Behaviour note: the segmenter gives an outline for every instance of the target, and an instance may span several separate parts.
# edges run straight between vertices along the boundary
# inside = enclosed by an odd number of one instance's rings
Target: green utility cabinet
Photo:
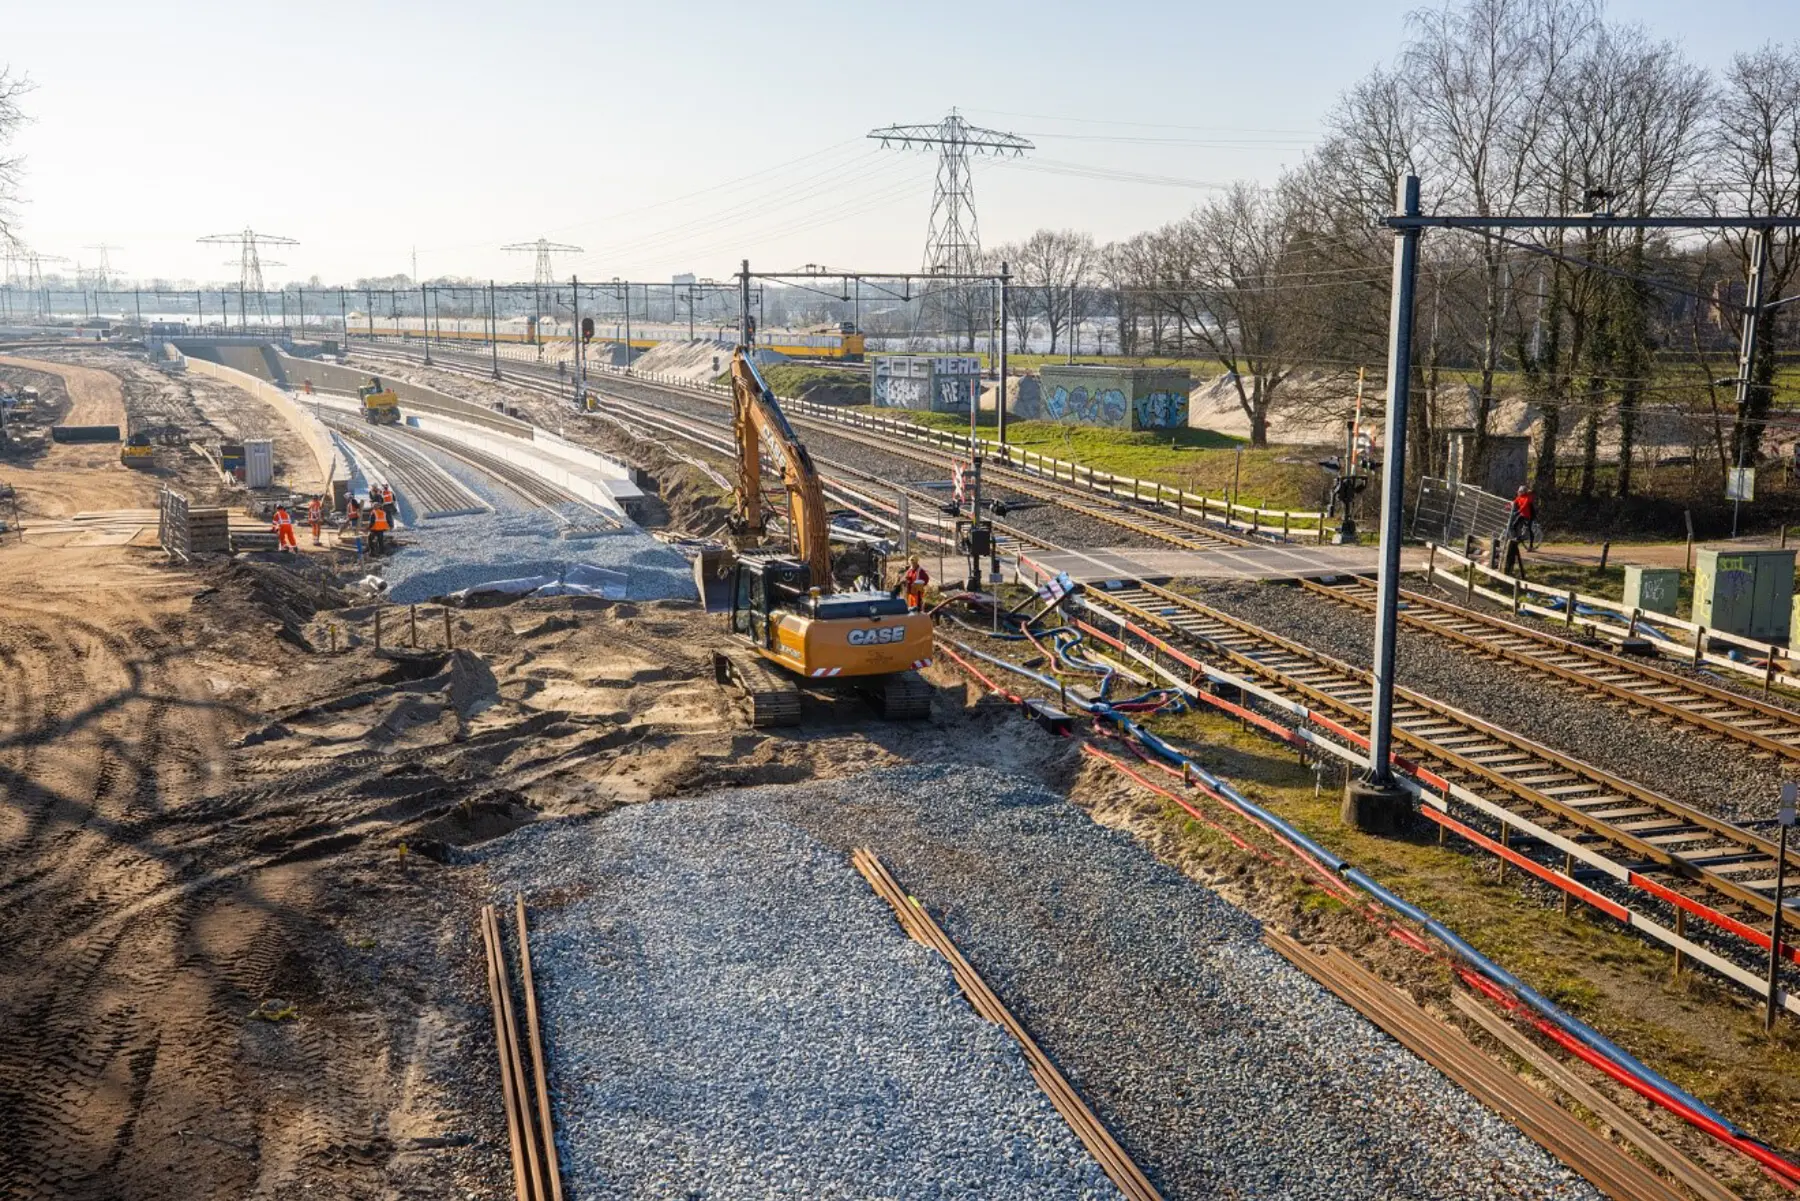
[[[1676,615],[1681,571],[1674,568],[1659,568],[1625,565],[1624,601],[1625,607],[1641,609],[1645,612],[1672,616]]]
[[[1710,629],[1765,641],[1784,642],[1789,638],[1793,607],[1795,550],[1745,550],[1725,548],[1701,548],[1697,553],[1692,620]]]

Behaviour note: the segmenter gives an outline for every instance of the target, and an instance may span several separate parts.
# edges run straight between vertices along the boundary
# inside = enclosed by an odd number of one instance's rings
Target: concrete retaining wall
[[[1047,365],[1039,370],[1040,394],[1034,411],[1023,411],[1023,404],[1010,407],[1014,417],[1060,421],[1130,430],[1185,428],[1188,424],[1189,396],[1193,382],[1185,369],[1133,368],[1081,365],[1065,366]]]
[[[629,478],[629,468],[538,430],[541,440],[526,440],[499,434],[486,428],[431,412],[406,413],[403,419],[408,425],[518,466],[615,515],[630,517],[630,509],[644,494]],[[340,396],[323,395],[320,403],[341,412],[360,414],[360,406]]]

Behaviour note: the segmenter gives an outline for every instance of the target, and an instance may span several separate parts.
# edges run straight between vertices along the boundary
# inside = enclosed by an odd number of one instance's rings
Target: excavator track
[[[798,725],[800,718],[800,693],[795,682],[748,654],[714,652],[713,658],[716,681],[723,685],[733,686],[749,701],[751,728],[767,728]]]
[[[869,688],[870,697],[883,718],[889,720],[917,720],[929,717],[933,688],[917,671],[908,670],[883,677]]]

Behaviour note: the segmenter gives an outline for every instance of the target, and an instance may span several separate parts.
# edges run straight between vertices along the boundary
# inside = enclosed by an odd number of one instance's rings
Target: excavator
[[[729,628],[735,648],[714,654],[715,677],[721,685],[735,685],[749,699],[753,727],[792,725],[800,721],[800,687],[847,687],[862,692],[886,719],[909,719],[929,716],[931,688],[917,671],[931,661],[933,632],[929,617],[908,612],[905,602],[883,591],[833,592],[828,519],[820,476],[745,348],[738,347],[730,364],[738,474],[731,528],[739,548],[731,569]],[[786,494],[786,547],[768,547],[762,472],[763,449],[768,448]]]

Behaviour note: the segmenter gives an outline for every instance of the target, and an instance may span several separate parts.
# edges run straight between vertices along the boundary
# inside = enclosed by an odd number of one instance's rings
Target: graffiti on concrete
[[[1078,386],[1072,390],[1058,386],[1045,393],[1042,402],[1046,415],[1054,420],[1109,426],[1121,426],[1125,424],[1128,410],[1123,390],[1114,388],[1090,392],[1084,387]]]
[[[968,413],[973,402],[976,378],[966,377],[941,377],[937,379],[937,397],[933,410],[939,412]]]
[[[1183,392],[1156,391],[1137,397],[1133,403],[1133,429],[1158,429],[1185,428],[1188,423],[1188,411],[1189,397]]]
[[[876,406],[922,410],[929,410],[931,406],[926,378],[884,376],[878,375],[873,381],[872,401]]]

